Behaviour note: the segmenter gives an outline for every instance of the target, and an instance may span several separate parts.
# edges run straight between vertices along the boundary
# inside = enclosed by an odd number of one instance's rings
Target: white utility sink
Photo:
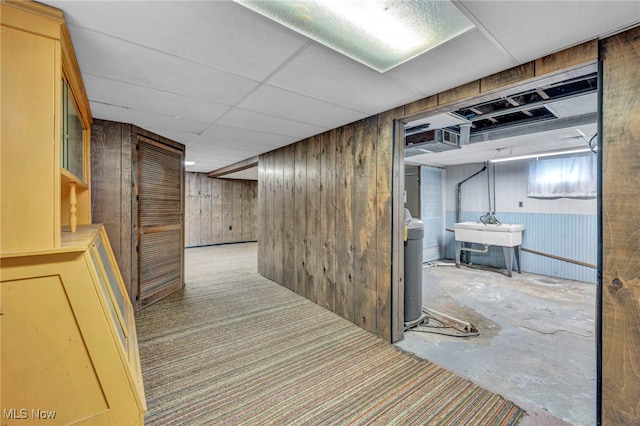
[[[521,224],[485,224],[481,222],[462,222],[454,224],[455,238],[456,241],[500,246],[507,247],[513,247],[521,245],[522,241],[522,232],[525,226]]]

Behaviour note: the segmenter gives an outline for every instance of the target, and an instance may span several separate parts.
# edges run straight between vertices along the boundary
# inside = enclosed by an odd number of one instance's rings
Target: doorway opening
[[[431,330],[409,330],[397,346],[444,366],[491,390],[504,393],[531,412],[576,424],[596,424],[596,371],[595,316],[597,268],[597,164],[597,74],[592,70],[583,75],[514,93],[505,93],[477,102],[470,100],[462,105],[405,120],[405,165],[420,168],[419,213],[425,228],[422,283],[423,305],[473,324],[480,332],[479,337],[453,337],[435,327]],[[523,225],[518,244],[512,245],[494,240],[478,241],[455,232],[461,222],[504,231],[510,225]],[[507,250],[515,245],[519,254],[517,264],[506,256]]]

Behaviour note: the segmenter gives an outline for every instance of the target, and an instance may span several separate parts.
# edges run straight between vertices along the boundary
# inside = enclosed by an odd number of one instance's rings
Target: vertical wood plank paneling
[[[120,184],[122,177],[122,127],[121,123],[106,121],[101,121],[92,126],[91,161],[91,176],[92,192],[97,195],[92,198],[92,217],[95,222],[104,224],[109,239],[116,259],[121,261],[121,200],[122,194]]]
[[[354,165],[355,169],[354,182],[355,189],[354,198],[354,230],[355,238],[354,269],[355,273],[354,282],[355,324],[368,331],[377,334],[376,291],[376,263],[377,259],[376,246],[376,153],[377,125],[377,116],[373,116],[355,123],[354,152]]]
[[[640,332],[640,261],[638,256],[640,220],[637,197],[638,189],[638,167],[640,159],[640,100],[638,93],[640,78],[640,26],[602,41],[600,54],[603,60],[602,201],[602,231],[603,247],[601,287],[602,297],[602,424],[613,425],[640,425]]]
[[[336,187],[335,183],[336,161],[336,141],[337,131],[333,130],[323,134],[321,138],[321,183],[320,187],[321,199],[321,251],[320,255],[321,263],[321,283],[318,303],[330,311],[335,311],[335,302],[336,284],[335,279],[336,259],[335,255],[336,243]]]
[[[194,177],[189,173],[185,173],[185,212],[184,216],[185,228],[185,247],[190,247],[191,243],[190,232],[193,226],[191,222],[192,220],[191,207],[192,203],[191,186],[191,181]]]
[[[376,281],[377,305],[376,310],[378,335],[387,341],[391,341],[392,319],[392,273],[391,269],[392,249],[392,197],[393,151],[393,133],[394,119],[402,114],[404,108],[398,108],[379,115],[376,152],[376,251],[378,259],[376,263]]]
[[[135,251],[135,243],[132,237],[137,230],[133,228],[133,221],[134,217],[132,213],[132,151],[131,134],[131,125],[102,120],[95,120],[92,126],[91,141],[91,154],[92,220],[96,223],[103,223],[110,239],[113,251],[130,298],[134,303],[137,292],[137,285],[132,277],[137,271],[133,263],[138,261],[134,250],[132,258],[132,246]]]
[[[252,181],[251,190],[251,218],[252,216],[251,225],[251,235],[250,240],[253,241],[257,240],[258,236],[257,232],[258,222],[258,207],[257,209],[258,203],[257,204],[258,196],[258,181]]]
[[[336,150],[336,240],[336,281],[335,312],[350,321],[355,323],[354,302],[354,230],[353,226],[354,170],[354,124],[337,129]]]
[[[200,185],[200,180],[197,173],[188,173],[187,190],[186,213],[187,222],[188,226],[186,234],[187,246],[196,246],[200,245],[200,221],[201,211],[200,204],[201,200]]]
[[[200,245],[207,245],[212,244],[211,236],[212,222],[212,192],[211,183],[212,179],[207,177],[206,173],[197,173],[200,184],[200,216],[199,220],[200,228]],[[197,221],[193,222],[197,224]]]
[[[264,231],[266,222],[266,204],[265,199],[267,195],[266,192],[266,183],[267,179],[266,172],[266,159],[269,154],[263,154],[259,156],[258,169],[258,180],[257,203],[257,218],[256,227],[258,251],[258,260],[257,258],[258,273],[266,277],[266,273],[265,252],[267,248],[265,241],[265,235]]]
[[[288,147],[264,155],[262,159],[264,182],[260,184],[268,198],[261,207],[260,220],[273,225],[265,227],[272,235],[264,239],[271,242],[259,249],[259,263],[268,262],[269,251],[275,253],[276,265],[271,271],[266,265],[264,275],[350,320],[363,328],[388,340],[392,338],[391,260],[393,231],[391,194],[394,153],[393,128],[395,114],[404,111],[402,107],[385,115],[379,129],[377,116],[305,140]],[[277,269],[281,260],[284,274],[280,277]],[[283,217],[281,226],[275,216]],[[282,258],[279,252],[280,243],[282,243]],[[278,241],[278,234],[282,236],[283,242]],[[377,144],[381,144],[379,158]],[[377,184],[378,177],[385,181]]]
[[[306,210],[307,223],[306,230],[306,297],[315,303],[318,303],[319,293],[321,289],[320,263],[320,210],[321,206],[320,193],[320,160],[321,152],[319,135],[308,139],[307,145],[307,170],[306,191],[307,195]]]
[[[211,237],[210,239],[212,244],[219,244],[223,242],[223,214],[222,210],[223,206],[222,199],[223,201],[223,182],[219,179],[210,179],[211,191]]]
[[[328,190],[326,159],[326,151],[320,151],[320,161],[315,153],[317,140],[327,138],[324,134],[294,144],[292,212],[293,216],[293,246],[283,245],[283,268],[295,276],[293,288],[297,293],[330,308],[333,302],[335,312],[374,334],[395,342],[403,337],[403,264],[402,227],[403,206],[400,196],[404,185],[403,144],[393,144],[393,132],[401,132],[401,126],[392,124],[394,119],[423,112],[472,97],[477,97],[483,92],[517,84],[519,78],[530,78],[532,64],[526,64],[495,76],[472,82],[376,116],[336,129],[334,192]],[[335,292],[331,303],[330,280],[327,276],[331,241],[327,239],[331,226],[335,226]],[[260,175],[266,181],[259,184],[261,198],[274,194],[273,165],[264,165]],[[265,222],[273,223],[273,208],[265,198],[259,202],[260,233],[273,231],[272,225],[265,230]],[[259,265],[264,263],[263,256],[269,256],[273,237],[264,239],[270,244],[259,244]],[[558,56],[535,64],[537,76],[541,67],[554,68],[562,59]],[[290,199],[286,194],[289,177],[283,175],[283,204],[289,207]],[[576,64],[584,62],[584,54],[576,54],[566,53]],[[283,237],[288,238],[288,217],[283,212]],[[331,197],[335,202],[335,225],[330,224]],[[262,161],[274,161],[274,152],[261,156]],[[293,254],[293,269],[287,266],[291,250]],[[581,50],[590,55],[591,48],[587,46]],[[290,155],[283,153],[286,163]]]
[[[185,247],[256,240],[257,192],[257,181],[231,180],[210,178],[204,173],[187,172],[185,176],[186,184],[186,203],[185,214],[186,236]]]
[[[274,168],[275,161],[273,153],[265,157],[265,165],[266,175],[265,188],[266,192],[265,201],[265,221],[263,229],[265,242],[265,251],[262,255],[265,259],[265,269],[266,277],[273,280],[274,276],[273,272],[274,246],[274,184],[275,175]]]
[[[232,242],[237,242],[242,241],[242,181],[232,181],[233,190],[232,213]]]
[[[118,259],[121,274],[124,282],[128,289],[130,299],[134,305],[137,292],[137,287],[132,287],[132,269],[133,259],[131,251],[133,235],[132,223],[134,219],[132,212],[132,140],[131,125],[127,124],[120,124],[121,150],[121,174],[120,187],[121,191],[120,202],[120,224],[121,228],[120,237],[120,259]]]
[[[284,184],[284,150],[280,149],[275,151],[273,156],[274,160],[273,166],[274,174],[274,185],[272,195],[273,199],[273,280],[279,283],[283,283],[285,274],[284,267]]]
[[[306,185],[307,175],[307,142],[303,141],[295,144],[295,197],[294,201],[295,221],[294,237],[295,283],[295,292],[300,295],[307,297],[306,261],[306,232],[307,207],[306,203],[307,191]]]
[[[283,148],[283,233],[284,237],[283,246],[283,264],[284,278],[282,283],[285,287],[295,291],[295,228],[295,145],[289,145]]]
[[[136,310],[140,308],[138,296],[140,292],[139,281],[140,272],[139,263],[139,243],[138,239],[139,231],[139,207],[138,203],[139,191],[139,169],[138,154],[139,144],[137,138],[134,133],[134,126],[126,124],[131,142],[131,220],[132,224],[131,245],[131,287],[134,293],[131,300]],[[185,203],[186,201],[186,181],[185,183]]]
[[[232,229],[233,223],[233,182],[229,180],[223,180],[222,213],[222,242],[224,243],[232,241],[233,235]]]
[[[241,184],[241,241],[249,241],[251,237],[250,238],[251,226],[251,198],[250,193],[251,189],[249,181],[242,181]]]
[[[391,342],[397,342],[403,338],[404,326],[404,263],[403,228],[404,206],[403,197],[400,195],[404,188],[405,171],[404,158],[404,144],[402,140],[394,142],[394,153],[392,163],[392,234],[392,313],[392,333]],[[394,127],[394,134],[398,137],[404,133],[402,122],[396,121]]]

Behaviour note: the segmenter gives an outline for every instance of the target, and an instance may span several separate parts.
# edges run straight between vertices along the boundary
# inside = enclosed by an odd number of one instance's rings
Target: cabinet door
[[[4,26],[1,30],[1,85],[2,89],[1,104],[2,116],[0,154],[2,161],[0,169],[0,186],[2,195],[0,244],[3,252],[49,249],[60,245],[60,211],[59,206],[60,190],[57,178],[59,167],[56,162],[60,156],[58,145],[60,128],[55,119],[59,112],[57,93],[60,89],[61,80],[59,68],[60,48],[57,41],[28,32]],[[2,14],[11,12],[3,9]]]
[[[138,245],[139,249],[138,258],[139,265],[138,306],[143,307],[161,298],[182,287],[183,279],[183,222],[182,218],[183,208],[183,152],[145,138],[140,137],[138,148],[138,175],[139,201],[138,208],[139,220]]]

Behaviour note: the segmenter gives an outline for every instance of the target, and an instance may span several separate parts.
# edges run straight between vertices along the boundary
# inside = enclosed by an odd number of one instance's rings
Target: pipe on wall
[[[483,244],[483,248],[481,249],[477,249],[469,247],[462,247],[461,250],[463,251],[479,253],[487,253],[489,249],[490,245],[488,244]]]
[[[487,162],[485,162],[483,168],[478,171],[457,184],[457,211],[456,222],[461,222],[461,193],[462,185],[474,177],[487,170]],[[468,252],[465,256],[469,256]],[[468,261],[471,258],[467,258]],[[463,256],[465,253],[463,251]],[[463,246],[464,248],[464,243]]]
[[[456,222],[461,222],[461,193],[462,185],[469,180],[483,172],[487,169],[487,164],[485,161],[483,168],[472,175],[463,180],[457,184],[457,213]]]

